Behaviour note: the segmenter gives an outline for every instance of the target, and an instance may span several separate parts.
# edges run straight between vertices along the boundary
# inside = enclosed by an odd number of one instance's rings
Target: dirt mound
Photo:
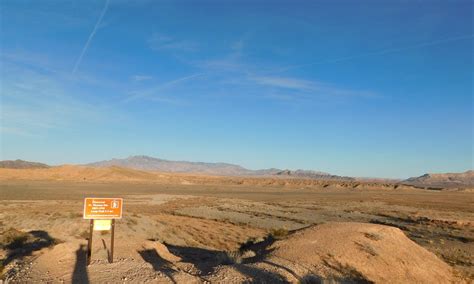
[[[453,280],[451,268],[433,254],[407,238],[403,232],[397,228],[380,225],[361,223],[327,223],[300,231],[283,240],[275,242],[269,249],[271,251],[265,261],[277,267],[284,267],[294,277],[301,278],[298,280],[319,279],[353,280],[365,282],[394,283],[448,283]]]

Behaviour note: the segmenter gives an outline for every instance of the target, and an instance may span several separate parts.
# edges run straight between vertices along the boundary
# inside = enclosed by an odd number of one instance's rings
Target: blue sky
[[[270,167],[319,170],[341,175],[402,178],[430,172],[457,172],[473,169],[473,1],[150,1],[40,1],[2,0],[1,5],[1,159],[25,159],[53,164],[78,163],[142,154],[168,159],[235,163],[253,169]]]

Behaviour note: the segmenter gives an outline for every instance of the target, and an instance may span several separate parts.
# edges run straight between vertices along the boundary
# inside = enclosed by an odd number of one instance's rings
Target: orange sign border
[[[84,198],[83,217],[83,219],[87,220],[91,220],[95,219],[100,220],[100,219],[104,220],[113,219],[122,219],[123,211],[123,198],[111,198],[93,197],[88,197]],[[119,217],[109,216],[102,216],[92,217],[86,216],[86,210],[87,200],[90,199],[92,200],[97,199],[116,200],[120,200],[120,213]]]

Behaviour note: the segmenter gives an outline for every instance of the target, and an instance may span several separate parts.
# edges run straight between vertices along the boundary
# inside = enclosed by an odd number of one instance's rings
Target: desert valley
[[[429,175],[403,180],[364,179],[338,176],[317,172],[270,169],[257,172],[226,164],[175,162],[140,156],[85,165],[50,166],[22,161],[5,161],[0,164],[0,239],[1,279],[8,282],[87,283],[121,282],[144,283],[358,283],[470,283],[474,280],[474,175],[473,171],[457,174]],[[86,264],[86,251],[89,222],[82,219],[84,197],[121,197],[124,201],[123,218],[116,222],[114,263],[108,263],[110,233],[106,231],[94,231],[91,265]]]
[[[322,283],[326,284],[365,283],[459,283],[474,284],[474,191],[473,90],[474,1],[346,1],[142,0],[0,0],[0,284],[27,283],[207,283]]]

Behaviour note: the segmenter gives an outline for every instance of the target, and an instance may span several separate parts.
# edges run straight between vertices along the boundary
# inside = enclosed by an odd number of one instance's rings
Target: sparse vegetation
[[[83,239],[88,239],[89,237],[89,230],[82,230],[77,236],[78,238]]]
[[[370,244],[366,243],[356,243],[361,250],[365,252],[371,256],[376,256],[379,254],[376,251]]]
[[[124,218],[118,222],[118,238],[127,240],[129,247],[118,249],[119,254],[130,248],[134,249],[145,244],[158,253],[153,262],[159,271],[163,271],[163,264],[175,255],[182,259],[176,267],[171,265],[170,273],[181,273],[178,269],[205,278],[215,272],[206,266],[206,261],[215,265],[227,265],[222,271],[242,269],[251,273],[259,273],[252,270],[263,261],[272,261],[287,268],[288,262],[270,256],[278,246],[275,242],[287,242],[289,252],[295,247],[294,238],[302,232],[301,228],[307,227],[304,223],[321,225],[328,221],[356,222],[365,223],[371,220],[377,223],[400,227],[408,237],[437,255],[443,260],[469,277],[473,264],[471,252],[474,236],[469,224],[468,206],[464,204],[468,194],[460,192],[426,194],[421,191],[411,198],[403,198],[388,191],[377,192],[379,197],[375,202],[369,192],[344,192],[344,199],[339,195],[329,194],[327,190],[304,189],[305,199],[300,199],[301,192],[294,196],[288,190],[282,197],[275,198],[277,190],[269,188],[259,193],[241,193],[223,186],[220,190],[225,198],[207,197],[174,198],[168,196],[164,197],[165,203],[153,202],[143,202],[141,198],[127,200]],[[67,184],[72,187],[62,204],[54,200],[44,202],[31,202],[31,208],[21,211],[22,203],[0,202],[0,235],[11,226],[19,228],[43,228],[56,233],[59,225],[67,229],[56,234],[71,241],[66,247],[71,250],[70,257],[75,258],[74,250],[89,237],[89,222],[80,220],[82,215],[71,209],[79,206],[84,187]],[[353,252],[374,262],[384,255],[384,243],[390,240],[390,234],[375,228],[358,232],[356,242],[352,242]],[[106,190],[118,195],[124,195],[132,188],[138,194],[156,194],[153,187],[132,184],[124,186],[102,184],[98,186],[91,184],[91,191]],[[14,262],[5,263],[6,270],[26,262],[15,260],[32,260],[31,270],[36,272],[48,266],[38,266],[30,255],[48,254],[51,250],[45,249],[41,251],[16,257]],[[34,248],[29,232],[17,230],[18,236],[11,239],[12,247],[21,248],[14,253],[20,253],[23,248]],[[321,278],[324,282],[333,283],[337,281],[354,281],[361,275],[347,267],[330,279]],[[170,190],[182,196],[189,194],[201,195],[203,187],[187,187],[185,191],[171,185]],[[182,254],[178,255],[174,250],[162,250],[145,239],[176,245]],[[42,197],[33,183],[29,192],[35,198],[54,198],[48,190]],[[6,192],[8,199],[22,199],[22,187],[18,186],[19,194],[14,191],[0,191],[0,195]],[[65,184],[49,184],[51,192],[58,194]],[[311,283],[319,276],[316,271],[312,276],[300,279],[302,283]],[[338,257],[342,254],[330,250],[334,255],[327,257],[348,264]],[[110,234],[107,230],[93,233],[99,236]],[[365,277],[367,272],[351,263]],[[331,260],[332,271],[340,268]],[[448,200],[449,206],[442,206],[441,199]],[[58,269],[50,268],[55,276],[59,275]],[[81,239],[70,240],[71,234]],[[303,277],[302,272],[295,269],[299,277]],[[2,252],[0,259],[10,252]],[[266,269],[268,264],[261,264],[261,268]],[[65,268],[66,262],[57,265]],[[380,207],[380,201],[388,205]],[[52,251],[55,255],[61,247]],[[97,250],[101,243],[95,242]],[[273,198],[278,201],[267,202]]]
[[[24,243],[28,240],[28,233],[23,232],[15,229],[14,228],[10,228],[3,232],[0,236],[0,248],[4,249],[13,250],[22,247]]]
[[[238,264],[242,263],[242,253],[239,251],[225,251],[217,254],[219,264],[228,265]]]
[[[369,239],[376,241],[382,240],[383,238],[382,236],[376,233],[366,233],[363,235]]]
[[[70,219],[82,218],[83,214],[82,216],[82,213],[74,212],[70,212],[68,216]]]
[[[138,224],[138,221],[135,219],[131,217],[129,217],[126,222],[129,227],[132,227]]]
[[[29,255],[34,251],[39,250],[43,248],[52,246],[60,243],[60,241],[51,237],[47,232],[41,231],[33,231],[25,232],[18,230],[14,228],[9,228],[0,234],[0,249],[6,252],[6,257],[0,260],[0,276],[1,276],[6,265],[15,259],[19,259],[27,255]]]
[[[249,237],[245,242],[240,245],[239,251],[243,252],[244,251],[250,248],[256,244],[258,242],[263,240],[259,239],[258,239],[254,237]]]
[[[334,259],[329,258],[325,258],[323,261],[324,265],[333,269],[338,272],[342,276],[332,279],[328,279],[338,283],[351,283],[353,282],[358,283],[369,284],[374,282],[369,280],[365,278],[363,274],[355,269],[355,268],[348,265],[344,265]]]
[[[61,213],[57,212],[53,212],[48,218],[48,219],[54,221],[52,220],[56,220],[62,217],[63,217]]]
[[[277,229],[273,229],[269,232],[269,236],[270,236],[277,240],[281,239],[287,236],[289,232],[288,231],[287,229],[283,228],[279,228]]]

